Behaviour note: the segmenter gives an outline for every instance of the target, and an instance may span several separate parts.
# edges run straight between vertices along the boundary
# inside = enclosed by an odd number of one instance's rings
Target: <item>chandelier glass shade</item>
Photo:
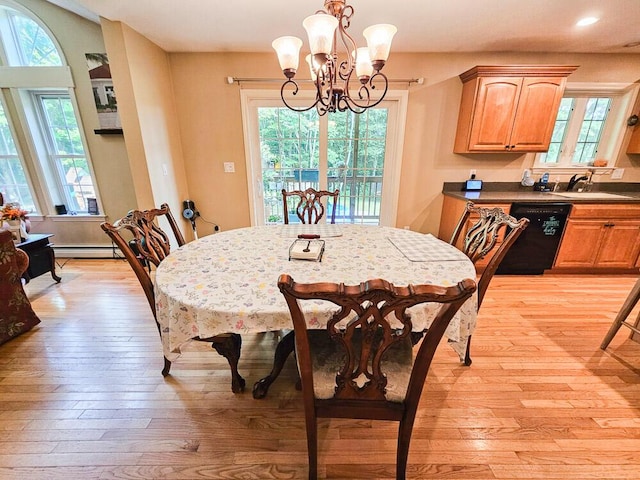
[[[388,79],[381,71],[389,56],[392,39],[397,30],[395,26],[387,24],[372,25],[362,32],[367,42],[367,47],[358,48],[352,37],[347,33],[354,11],[352,7],[346,4],[346,0],[325,0],[324,9],[304,19],[303,25],[308,35],[310,54],[305,57],[316,92],[315,102],[305,107],[294,106],[291,102],[300,89],[294,78],[298,70],[300,50],[303,42],[298,37],[284,36],[273,41],[272,45],[277,54],[280,66],[286,79],[281,88],[281,97],[285,105],[292,110],[301,112],[309,110],[315,107],[320,115],[332,112],[350,110],[355,113],[360,113],[379,104],[383,99],[388,89]],[[338,49],[346,51],[342,61],[338,55]]]

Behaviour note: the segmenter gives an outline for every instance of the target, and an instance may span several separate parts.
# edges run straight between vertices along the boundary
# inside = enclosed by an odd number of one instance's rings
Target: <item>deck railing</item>
[[[382,176],[376,177],[352,177],[344,178],[328,177],[328,190],[333,191],[337,188],[340,192],[336,213],[336,223],[379,224],[381,195],[382,189]],[[265,223],[281,223],[283,219],[283,208],[281,192],[283,188],[288,191],[295,190],[304,190],[308,188],[319,188],[317,181],[300,181],[295,178],[273,179],[264,186],[265,198]],[[297,220],[295,212],[290,209],[289,222]]]

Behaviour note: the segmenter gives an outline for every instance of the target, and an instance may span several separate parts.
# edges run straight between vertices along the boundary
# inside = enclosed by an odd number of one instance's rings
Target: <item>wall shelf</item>
[[[121,128],[116,128],[114,129],[96,129],[95,128],[94,133],[100,135],[110,135],[123,134],[123,129]]]

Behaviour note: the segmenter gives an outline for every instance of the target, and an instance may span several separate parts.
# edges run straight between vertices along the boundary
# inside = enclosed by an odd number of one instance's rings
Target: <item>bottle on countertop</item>
[[[555,180],[552,192],[557,192],[559,189],[560,178],[558,177],[556,177]]]
[[[540,183],[543,184],[547,184],[549,180],[549,174],[550,173],[546,172],[541,176]]]
[[[550,173],[546,172],[540,177],[539,181],[534,183],[533,187],[534,191],[542,192],[546,192],[550,191],[550,189],[548,185],[549,174]]]

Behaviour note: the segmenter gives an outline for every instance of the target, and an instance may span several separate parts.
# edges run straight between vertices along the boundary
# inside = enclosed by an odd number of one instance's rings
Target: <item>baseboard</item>
[[[113,246],[97,245],[67,245],[55,244],[54,247],[55,256],[58,258],[125,258],[119,249]]]

